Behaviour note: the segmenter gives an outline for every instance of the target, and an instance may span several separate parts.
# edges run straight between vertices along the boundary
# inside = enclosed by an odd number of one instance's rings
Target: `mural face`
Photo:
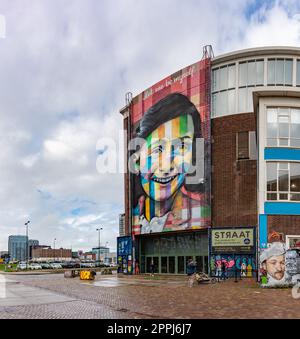
[[[184,115],[176,118],[164,123],[147,137],[146,142],[141,151],[141,159],[140,163],[141,169],[141,184],[146,196],[155,201],[162,202],[167,200],[173,196],[181,187],[192,163],[192,147],[194,135],[194,127],[191,115]]]
[[[263,286],[272,287],[290,285],[297,283],[297,280],[300,279],[300,251],[292,248],[286,248],[286,245],[283,241],[284,235],[280,233],[273,232],[268,236],[269,241],[267,249],[261,250],[260,258],[261,272],[261,281]]]
[[[137,161],[135,167],[137,171],[131,176],[132,218],[133,235],[202,228],[210,226],[210,96],[210,60],[204,60],[171,76],[144,92],[139,96],[133,99],[131,115],[132,119],[132,138],[141,138],[143,142],[135,153]],[[197,177],[194,181],[188,180]]]

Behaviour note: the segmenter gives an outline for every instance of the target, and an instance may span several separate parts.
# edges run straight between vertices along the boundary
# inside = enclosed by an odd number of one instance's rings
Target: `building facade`
[[[258,276],[264,285],[291,284],[298,279],[300,272],[300,48],[269,47],[239,51],[216,57],[207,48],[201,61],[171,75],[134,98],[127,96],[127,106],[121,110],[129,142],[137,136],[146,140],[137,153],[129,148],[125,149],[128,160],[135,156],[134,174],[127,172],[125,176],[125,235],[132,237],[132,251],[133,267],[138,263],[140,272],[148,272],[152,261],[158,273],[185,273],[187,261],[191,256],[197,263],[198,269],[214,274],[225,261],[229,275],[241,270],[248,276]],[[195,165],[199,173],[199,182],[187,184],[189,173],[180,173],[180,161]],[[179,148],[168,146],[167,138],[182,140]],[[200,141],[197,155],[193,154],[195,139]],[[155,166],[164,162],[166,153],[171,159],[167,165]],[[195,110],[200,115],[200,123],[194,114]]]
[[[105,259],[108,255],[110,251],[110,249],[109,248],[104,246],[100,246],[100,250],[99,247],[92,248],[92,252],[95,256],[95,260],[98,261],[99,261],[99,253],[100,255],[100,261],[105,261]]]
[[[124,214],[120,214],[119,217],[119,236],[122,237],[126,235],[125,230],[125,214],[123,213]]]
[[[62,249],[64,248],[57,249],[53,249],[49,246],[37,246],[32,248],[32,260],[37,261],[67,261],[72,260],[72,253],[71,249]]]
[[[13,261],[24,261],[27,259],[27,255],[28,237],[21,235],[10,235],[8,239],[8,251],[10,256],[10,260]]]

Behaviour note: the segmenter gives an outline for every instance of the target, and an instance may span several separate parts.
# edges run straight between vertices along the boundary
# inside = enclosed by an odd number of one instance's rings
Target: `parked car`
[[[40,263],[40,264],[43,270],[44,269],[51,269],[51,265],[48,263]]]
[[[30,264],[29,265],[29,269],[33,270],[37,270],[42,269],[42,266],[40,264],[36,263],[32,263]]]
[[[75,263],[77,262],[65,262],[61,264],[62,268],[76,268],[80,266]]]
[[[86,268],[95,268],[96,267],[95,263],[91,262],[81,262],[81,267]]]
[[[58,263],[51,263],[50,265],[52,269],[62,269],[62,265]]]
[[[27,267],[26,263],[20,263],[17,265],[17,269],[22,270],[26,270],[27,268]]]

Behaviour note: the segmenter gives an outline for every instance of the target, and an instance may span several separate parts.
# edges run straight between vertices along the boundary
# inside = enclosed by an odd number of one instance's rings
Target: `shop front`
[[[256,251],[256,233],[254,227],[244,228],[212,228],[210,234],[210,274],[216,276],[220,275],[222,270],[222,264],[225,265],[226,275],[228,278],[233,277],[246,277],[251,278],[257,276]]]
[[[140,265],[140,273],[150,273],[150,266],[153,261],[154,267],[154,272],[161,274],[186,274],[186,268],[189,258],[192,258],[197,264],[197,270],[203,272],[208,272],[208,230],[202,230],[204,231],[176,232],[152,235],[143,235],[137,238],[136,240],[138,258]]]

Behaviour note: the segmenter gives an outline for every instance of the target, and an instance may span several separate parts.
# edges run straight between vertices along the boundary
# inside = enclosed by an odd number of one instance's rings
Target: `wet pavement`
[[[232,280],[213,284],[198,285],[191,288],[187,286],[187,277],[166,276],[162,277],[136,276],[124,277],[97,275],[95,281],[80,281],[78,277],[66,279],[62,274],[51,274],[47,275],[6,275],[4,279],[9,279],[8,287],[12,280],[17,287],[9,286],[10,293],[7,299],[12,301],[14,293],[18,294],[18,298],[27,297],[27,301],[18,305],[5,303],[5,298],[0,299],[0,318],[71,318],[142,319],[161,319],[238,318],[242,319],[257,318],[295,318],[300,319],[300,299],[294,299],[290,289],[261,289],[254,279],[245,279],[236,283]],[[41,302],[27,303],[33,293],[38,293]],[[44,296],[44,303],[41,301]]]

